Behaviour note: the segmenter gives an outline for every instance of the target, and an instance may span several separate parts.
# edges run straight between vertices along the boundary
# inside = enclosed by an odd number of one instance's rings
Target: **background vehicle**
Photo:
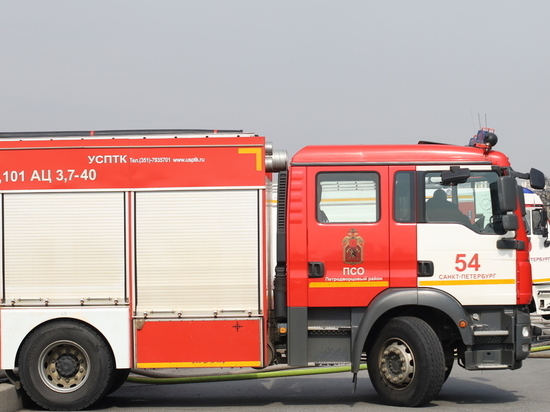
[[[550,318],[550,243],[548,240],[548,216],[547,211],[541,199],[536,193],[529,189],[523,188],[526,210],[526,220],[528,224],[528,232],[530,237],[532,248],[530,252],[530,259],[532,267],[533,287],[533,300],[531,306],[531,311],[547,320]]]

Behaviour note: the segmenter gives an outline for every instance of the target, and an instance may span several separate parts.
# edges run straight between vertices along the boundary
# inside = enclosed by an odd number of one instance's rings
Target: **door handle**
[[[308,272],[309,278],[320,278],[324,277],[325,271],[324,263],[322,262],[308,262]]]
[[[418,274],[417,272],[418,277],[432,277],[434,274],[434,265],[432,261],[418,261]]]

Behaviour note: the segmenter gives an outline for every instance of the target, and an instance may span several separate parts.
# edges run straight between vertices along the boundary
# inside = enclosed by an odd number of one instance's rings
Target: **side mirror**
[[[519,228],[518,219],[516,215],[514,214],[507,214],[502,217],[502,221],[503,229],[507,231],[514,231],[518,229]]]
[[[511,211],[515,211],[517,204],[517,185],[515,179],[511,176],[500,176],[497,181],[498,195],[499,205],[501,212],[505,213]]]
[[[543,173],[537,169],[531,168],[529,175],[530,184],[532,188],[539,190],[543,190],[545,186],[545,177]]]

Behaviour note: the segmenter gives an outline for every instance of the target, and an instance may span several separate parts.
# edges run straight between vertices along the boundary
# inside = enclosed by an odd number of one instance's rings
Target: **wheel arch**
[[[377,333],[388,319],[398,316],[415,316],[424,320],[436,331],[442,320],[445,325],[452,327],[455,333],[465,345],[473,345],[473,335],[470,327],[462,328],[458,327],[458,323],[462,320],[468,321],[467,313],[459,302],[447,293],[436,289],[429,289],[398,288],[394,289],[388,289],[377,296],[369,305],[364,312],[358,324],[356,333],[352,343],[352,352],[351,356],[352,372],[357,374],[361,361],[361,356],[366,346],[373,341]]]
[[[15,358],[15,366],[18,367],[19,365],[19,359],[22,348],[28,339],[39,329],[47,325],[59,322],[69,321],[78,324],[89,327],[101,337],[104,341],[114,359],[114,352],[112,347],[110,343],[106,338],[103,333],[92,324],[86,322],[81,319],[70,317],[60,317],[56,318],[50,319],[38,324],[31,330],[27,333],[24,339],[20,342]],[[116,364],[116,358],[115,360],[115,366]]]
[[[1,311],[1,320],[2,324],[0,341],[2,345],[0,352],[0,369],[12,370],[17,366],[17,361],[23,344],[28,337],[41,326],[51,322],[67,320],[76,321],[88,326],[97,332],[105,341],[113,354],[117,368],[123,369],[132,367],[131,320],[128,307],[120,307],[116,308],[21,308],[5,309]]]

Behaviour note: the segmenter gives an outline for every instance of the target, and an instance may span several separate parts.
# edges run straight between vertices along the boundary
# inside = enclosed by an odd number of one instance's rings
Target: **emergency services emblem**
[[[342,241],[343,253],[343,259],[344,263],[349,264],[359,264],[363,262],[363,254],[364,240],[354,228],[351,228],[346,236]]]

